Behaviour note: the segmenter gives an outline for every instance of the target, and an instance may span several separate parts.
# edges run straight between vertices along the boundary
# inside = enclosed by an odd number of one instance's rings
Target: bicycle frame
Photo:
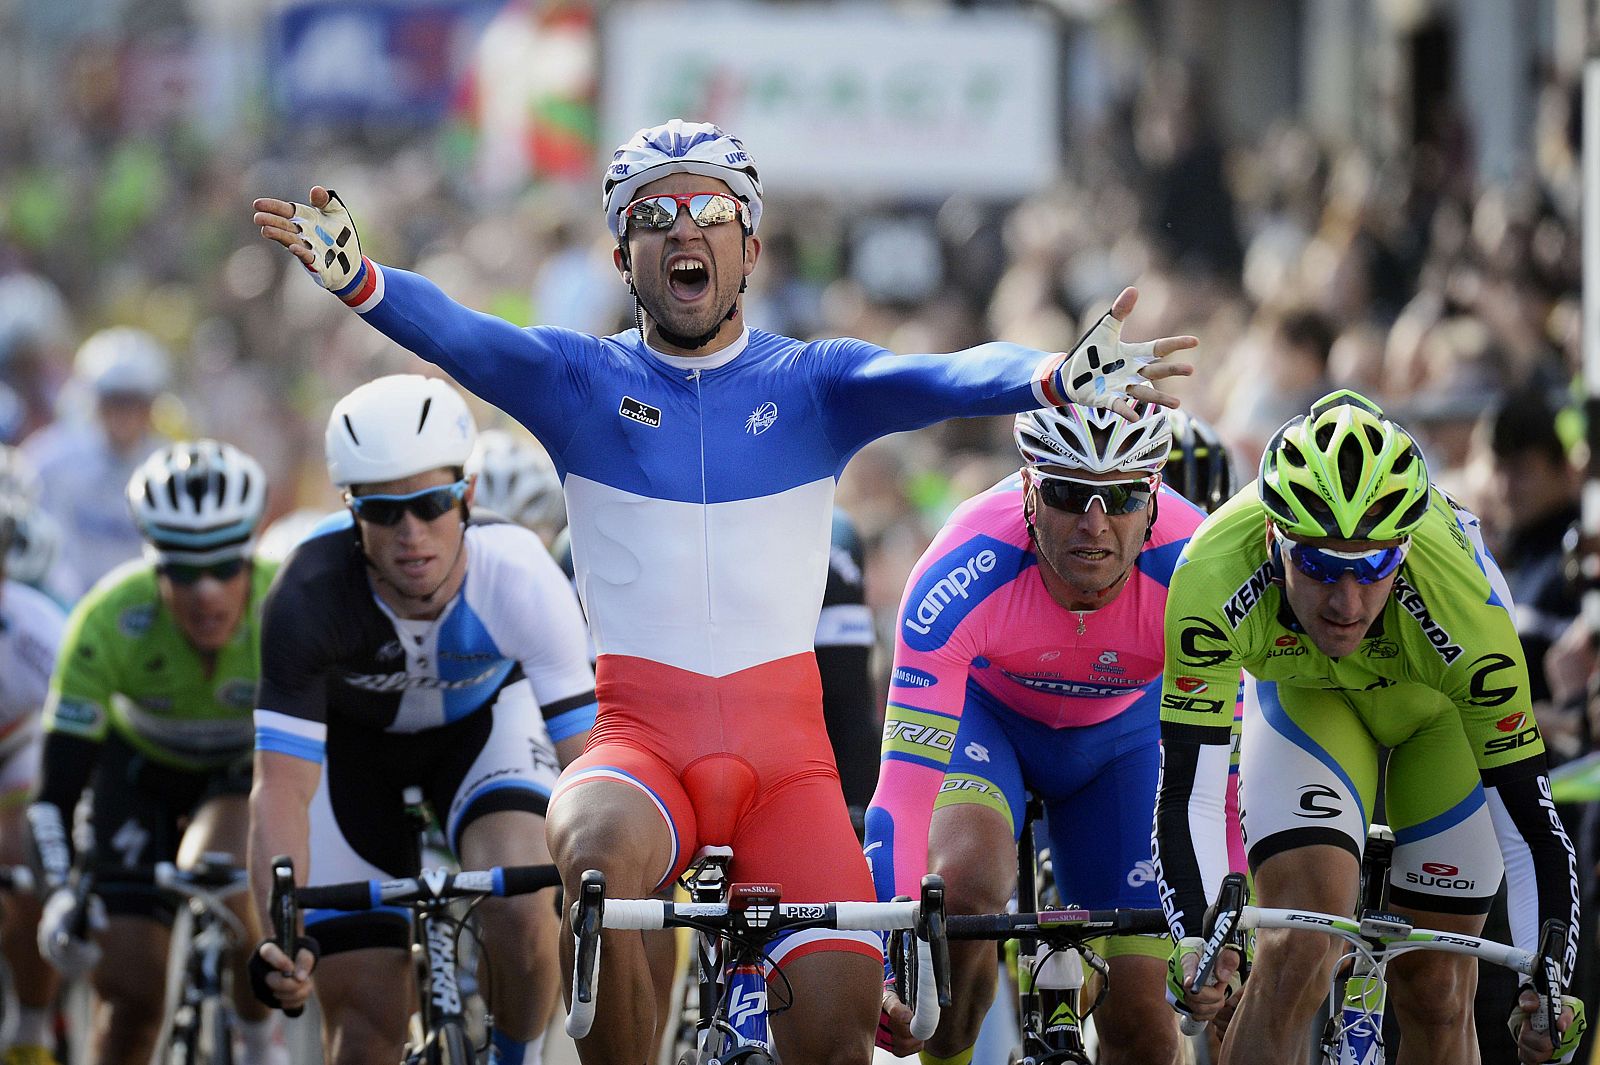
[[[248,934],[239,919],[224,904],[223,900],[248,888],[248,874],[225,856],[206,855],[201,864],[192,870],[179,870],[171,863],[160,863],[154,868],[155,885],[185,899],[185,912],[180,915],[180,929],[185,927],[180,967],[175,965],[176,993],[166,1040],[174,1065],[193,1065],[209,1046],[209,1061],[226,1065],[232,1061],[231,1036],[234,1022],[232,1002],[227,993],[228,953],[248,941]]]
[[[1081,1025],[1087,1015],[1079,1012],[1078,992],[1084,980],[1078,962],[1081,945],[1051,945],[1033,935],[1018,936],[1017,978],[1020,1045],[1017,1055],[1019,1062],[1042,1065],[1089,1065]],[[1039,868],[1035,829],[1043,814],[1042,802],[1030,794],[1026,802],[1024,824],[1017,843],[1017,912],[1032,913],[1039,911]]]
[[[1366,952],[1351,952],[1351,972],[1341,980],[1342,963],[1335,971],[1333,992],[1330,998],[1330,1016],[1321,1038],[1324,1061],[1330,1065],[1382,1065],[1385,1059],[1383,1026],[1388,991],[1382,969]],[[1395,839],[1387,826],[1374,824],[1369,829],[1361,863],[1358,914],[1364,917],[1386,912],[1387,890]]]

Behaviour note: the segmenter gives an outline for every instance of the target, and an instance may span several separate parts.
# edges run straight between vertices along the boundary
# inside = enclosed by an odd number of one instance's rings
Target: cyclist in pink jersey
[[[878,788],[867,816],[867,853],[880,899],[913,890],[928,867],[946,877],[952,913],[1002,912],[1015,891],[1014,845],[1022,827],[1025,789],[1043,799],[1062,900],[1093,908],[1160,906],[1148,846],[1158,766],[1159,689],[1164,653],[1162,621],[1168,580],[1179,554],[1205,513],[1160,483],[1172,442],[1166,411],[1149,406],[1132,422],[1089,408],[1070,405],[1017,415],[1015,437],[1026,464],[1020,472],[960,506],[915,567],[902,605]],[[1114,939],[1101,950],[1111,963],[1110,993],[1096,1016],[1103,1062],[1174,1062],[1180,1042],[1165,999],[1165,939]],[[954,1005],[922,1052],[924,1063],[968,1063],[995,989],[994,955],[988,943],[952,943]],[[911,1050],[902,1004],[885,994],[896,1051]]]

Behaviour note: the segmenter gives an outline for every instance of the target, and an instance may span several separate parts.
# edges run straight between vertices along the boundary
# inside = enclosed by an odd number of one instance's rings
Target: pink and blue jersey
[[[1073,902],[1092,906],[1154,904],[1148,842],[1158,760],[1159,690],[1164,658],[1163,622],[1167,587],[1178,557],[1205,514],[1165,486],[1158,492],[1155,524],[1125,586],[1111,603],[1096,611],[1075,612],[1056,603],[1045,585],[1024,519],[1021,477],[1015,475],[959,507],[915,566],[901,607],[878,787],[867,820],[867,850],[879,898],[912,892],[927,868],[929,827],[935,804],[978,803],[998,810],[1019,833],[1024,787],[1043,799],[1057,848],[1074,842],[1074,857],[1096,848],[1104,859],[1105,871],[1071,885]],[[1075,838],[1071,823],[1094,826]]]

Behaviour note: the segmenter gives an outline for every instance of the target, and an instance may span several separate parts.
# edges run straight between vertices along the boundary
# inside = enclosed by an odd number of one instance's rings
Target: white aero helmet
[[[90,387],[97,396],[117,395],[140,396],[153,399],[167,388],[170,357],[165,347],[149,332],[135,327],[119,326],[99,331],[89,337],[79,348],[74,361],[74,376]]]
[[[340,488],[398,480],[426,471],[448,467],[464,468],[472,452],[477,432],[462,394],[444,381],[414,374],[384,376],[355,389],[334,405],[324,438],[330,480]]]
[[[62,534],[59,524],[32,499],[0,489],[0,526],[9,525],[4,567],[6,577],[37,587],[45,580],[55,563],[60,550]]]
[[[673,119],[662,125],[641,129],[616,150],[603,182],[603,203],[610,232],[615,239],[622,240],[621,213],[645,184],[675,173],[689,173],[720,179],[750,210],[750,233],[757,231],[762,211],[762,190],[756,166],[741,142],[714,125]]]
[[[1148,475],[1159,473],[1167,461],[1171,448],[1171,432],[1165,409],[1157,405],[1136,403],[1137,418],[1130,421],[1110,410],[1073,404],[1018,413],[1015,419],[1013,437],[1027,466],[1053,466],[1099,474],[1115,472]]]
[[[534,442],[502,430],[490,429],[479,433],[475,448],[466,466],[466,472],[477,477],[474,493],[474,506],[480,506],[531,528],[546,525],[559,526],[565,524],[565,507],[560,480],[554,464],[545,451]]]
[[[157,450],[134,472],[128,484],[127,495],[132,516],[147,545],[147,553],[158,561],[198,565],[249,555],[266,506],[267,476],[257,461],[235,446],[210,439],[177,442]]]

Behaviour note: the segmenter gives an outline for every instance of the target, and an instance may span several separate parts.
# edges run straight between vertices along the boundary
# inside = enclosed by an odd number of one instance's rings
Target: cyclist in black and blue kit
[[[566,581],[534,533],[507,521],[471,518],[472,484],[463,472],[476,435],[465,401],[448,383],[415,375],[395,375],[363,385],[335,405],[326,434],[331,479],[345,491],[350,513],[300,544],[286,560],[265,606],[256,723],[256,783],[252,795],[251,868],[258,909],[267,925],[271,857],[287,853],[310,885],[414,874],[418,858],[401,796],[407,786],[420,786],[434,807],[452,851],[470,868],[549,862],[542,819],[559,769],[581,751],[595,713],[594,686],[578,604]],[[346,915],[313,910],[306,917],[308,939],[293,964],[275,945],[263,944],[254,962],[259,994],[287,1007],[305,1001],[313,966],[333,1065],[393,1065],[405,1036],[408,926],[403,911]],[[500,1065],[535,1064],[557,994],[554,889],[528,897],[485,901],[477,911],[492,972],[493,1060]]]

